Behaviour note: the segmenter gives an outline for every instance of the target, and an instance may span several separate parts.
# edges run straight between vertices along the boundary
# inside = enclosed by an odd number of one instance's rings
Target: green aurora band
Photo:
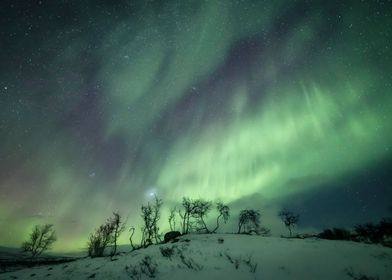
[[[165,200],[164,213],[184,196],[199,197],[232,203],[243,197],[258,195],[271,202],[296,194],[317,191],[323,184],[360,171],[391,156],[392,122],[392,68],[391,42],[392,19],[374,2],[345,4],[316,2],[310,6],[282,1],[245,1],[241,4],[231,1],[184,1],[150,6],[140,5],[135,14],[116,17],[102,14],[95,8],[73,5],[74,10],[79,12],[79,20],[74,26],[52,27],[56,32],[79,29],[57,40],[49,39],[26,46],[31,49],[41,48],[42,52],[37,59],[43,61],[44,53],[56,49],[56,54],[30,78],[25,74],[16,82],[14,69],[2,75],[8,89],[1,94],[2,139],[1,150],[3,157],[0,166],[9,172],[0,176],[0,235],[1,245],[18,246],[35,223],[53,222],[59,237],[55,250],[69,250],[84,247],[89,233],[116,210],[124,214],[131,225],[140,225],[139,206],[148,200],[148,192],[154,192]],[[95,111],[82,112],[86,91],[90,94],[93,87],[95,97],[91,97]],[[102,33],[88,31],[91,13],[95,23],[103,28]],[[36,87],[32,86],[41,77],[48,82]],[[167,228],[166,217],[162,216],[162,229]],[[126,244],[129,237],[124,234],[122,241]]]

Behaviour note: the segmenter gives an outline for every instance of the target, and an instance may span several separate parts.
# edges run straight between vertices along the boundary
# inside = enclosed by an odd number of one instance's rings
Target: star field
[[[388,174],[392,153],[392,59],[391,42],[392,18],[390,1],[243,1],[2,1],[0,15],[0,139],[0,246],[18,246],[35,223],[53,222],[60,238],[54,249],[69,250],[85,246],[88,234],[117,209],[134,225],[140,223],[139,207],[155,193],[164,200],[165,211],[186,196],[222,200],[232,205],[233,210],[260,205],[265,211],[265,222],[274,225],[276,210],[283,206],[291,206],[301,213],[304,227],[318,228],[316,214],[326,222],[347,224],[381,218],[392,204],[391,178]],[[332,211],[319,205],[334,205]]]

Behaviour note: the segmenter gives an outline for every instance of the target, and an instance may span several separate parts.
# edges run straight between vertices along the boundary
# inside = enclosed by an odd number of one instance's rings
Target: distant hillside
[[[3,259],[18,259],[27,255],[23,253],[20,248],[15,248],[0,246],[0,260]]]

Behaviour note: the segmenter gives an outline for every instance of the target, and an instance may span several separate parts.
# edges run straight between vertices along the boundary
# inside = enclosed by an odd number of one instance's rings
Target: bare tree
[[[160,218],[160,209],[162,205],[162,200],[155,196],[155,202],[152,206],[150,203],[141,207],[142,214],[141,214],[144,224],[142,228],[142,243],[141,241],[143,247],[147,247],[155,242],[155,243],[159,243],[161,240],[159,232],[158,222]]]
[[[117,245],[118,239],[122,233],[125,229],[125,224],[122,220],[121,215],[117,212],[113,212],[113,217],[107,219],[107,221],[94,231],[89,237],[87,245],[88,247],[88,255],[92,257],[100,257],[104,255],[104,251],[109,245],[113,244],[113,249],[110,255],[113,257],[117,252]]]
[[[194,230],[197,231],[204,231],[208,233],[212,232],[208,228],[205,222],[205,219],[212,206],[211,202],[201,199],[191,199],[183,196],[182,206],[182,210],[179,208],[178,212],[181,219],[182,234],[186,234]]]
[[[255,210],[249,210],[245,209],[247,210],[242,210],[240,213],[238,225],[238,233],[249,233],[254,232],[258,234],[259,234],[260,224],[260,215],[259,211]]]
[[[88,242],[88,255],[91,257],[102,257],[107,246],[112,243],[113,239],[113,237],[114,227],[112,223],[108,222],[105,222],[107,223],[101,225],[98,229],[96,229],[94,233],[90,234]]]
[[[193,202],[194,201],[189,198],[183,197],[182,205],[184,213],[179,208],[178,212],[181,218],[182,222],[181,221],[182,227],[182,234],[187,234],[190,232],[191,224],[190,219],[192,216],[194,212],[195,208],[195,206]]]
[[[292,227],[293,227],[298,224],[299,219],[299,215],[297,215],[290,211],[286,210],[283,210],[279,212],[279,216],[289,231],[290,237],[292,236]]]
[[[196,231],[203,231],[207,233],[211,232],[208,228],[205,222],[205,219],[212,206],[211,202],[201,199],[197,199],[192,201],[192,210],[191,215],[195,220],[197,226]]]
[[[217,231],[220,225],[220,221],[222,218],[224,223],[226,223],[228,220],[230,216],[230,210],[229,206],[224,204],[220,202],[218,202],[216,206],[216,208],[219,213],[218,217],[217,215],[216,226],[211,232],[214,233]]]
[[[220,202],[216,203],[216,208],[219,214],[216,221],[216,225],[214,229],[210,230],[205,221],[208,214],[212,209],[212,203],[203,199],[194,199],[183,197],[182,205],[182,209],[178,209],[178,213],[181,219],[181,224],[182,234],[186,234],[192,231],[211,233],[215,233],[219,227],[222,220],[226,223],[230,215],[228,206]]]
[[[142,239],[141,244],[143,247],[147,247],[152,244],[153,229],[152,220],[152,216],[153,210],[152,212],[152,207],[148,202],[148,205],[144,206],[141,207],[142,214],[141,214],[143,221],[144,224],[142,228]]]
[[[114,246],[113,250],[111,254],[112,256],[116,255],[117,249],[117,243],[118,239],[121,234],[125,229],[125,224],[122,220],[121,215],[117,212],[113,212],[113,217],[107,221],[112,225],[113,231],[112,242]]]
[[[36,225],[31,232],[29,240],[22,243],[22,247],[23,251],[31,253],[31,259],[32,259],[40,255],[45,251],[51,249],[51,245],[57,240],[56,234],[53,228],[53,224],[46,224],[42,225]]]
[[[132,226],[129,230],[131,232],[130,239],[129,238],[131,246],[133,250],[139,249],[140,247],[141,246],[135,247],[137,246],[134,246],[132,239],[135,232],[135,227]]]
[[[170,208],[170,212],[168,220],[171,232],[172,231],[176,231],[176,207],[175,207],[171,209]]]

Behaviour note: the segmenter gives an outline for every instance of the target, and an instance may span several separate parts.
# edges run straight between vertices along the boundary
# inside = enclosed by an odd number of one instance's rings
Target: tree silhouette
[[[229,212],[230,210],[228,206],[220,202],[216,203],[216,209],[219,213],[216,221],[216,225],[214,229],[210,230],[205,221],[208,214],[212,209],[212,203],[203,199],[194,199],[183,197],[182,205],[182,209],[178,209],[178,213],[181,219],[181,224],[182,234],[186,234],[192,231],[211,233],[215,233],[219,227],[222,220],[225,224],[230,216]],[[173,214],[173,209],[169,218],[169,222],[171,226],[171,218],[170,218]]]
[[[255,210],[247,210],[247,209],[241,211],[239,216],[238,229],[238,233],[249,233],[254,232],[259,233],[260,225],[260,215],[259,211]]]
[[[125,224],[122,220],[121,215],[117,212],[113,212],[113,217],[107,219],[107,221],[94,231],[89,237],[87,245],[88,247],[88,255],[92,257],[102,257],[106,248],[113,243],[114,246],[112,251],[110,256],[114,256],[117,252],[117,242],[119,237],[125,229]]]
[[[96,229],[94,233],[90,234],[87,246],[88,246],[88,255],[91,257],[102,257],[107,246],[112,243],[113,239],[113,237],[114,227],[112,223],[108,222],[107,222],[103,224],[97,229]]]
[[[292,236],[292,227],[293,227],[298,224],[299,219],[299,215],[297,215],[290,211],[286,210],[283,210],[279,212],[279,216],[289,231],[290,237]]]
[[[129,238],[131,246],[133,250],[139,249],[141,247],[138,247],[134,246],[132,239],[135,232],[135,227],[132,226],[129,230],[131,233],[130,238]]]
[[[208,213],[211,209],[212,205],[211,202],[201,199],[197,199],[192,201],[193,206],[192,209],[191,216],[195,219],[197,227],[196,230],[199,231],[203,231],[207,233],[211,233],[207,226],[204,220]]]
[[[219,214],[216,221],[216,227],[211,231],[214,233],[217,231],[220,225],[220,221],[222,218],[224,223],[226,223],[228,220],[230,216],[230,210],[229,206],[224,204],[220,202],[218,202],[216,206],[216,208],[219,213]]]
[[[176,207],[175,207],[171,209],[170,208],[170,213],[168,219],[169,224],[170,228],[171,231],[175,231],[176,229]]]
[[[125,229],[125,223],[123,222],[121,217],[119,213],[117,212],[113,212],[113,217],[107,221],[112,225],[113,229],[113,233],[112,240],[114,246],[113,250],[111,254],[113,256],[116,254],[117,250],[117,243],[118,239],[121,234]]]
[[[31,253],[31,259],[32,259],[40,255],[45,251],[50,249],[52,244],[57,240],[57,238],[52,224],[45,224],[43,225],[35,225],[31,233],[29,240],[22,243],[22,247],[23,251]]]
[[[180,216],[182,221],[181,224],[182,230],[182,234],[188,234],[190,231],[191,227],[192,227],[190,218],[194,215],[194,213],[196,206],[193,200],[189,198],[185,197],[183,197],[182,205],[183,209],[183,212],[180,208],[178,211],[179,215]]]
[[[161,240],[159,232],[158,222],[160,218],[160,209],[162,205],[162,200],[155,196],[155,202],[152,206],[150,203],[141,207],[142,214],[141,214],[144,224],[142,228],[142,243],[141,241],[143,247],[147,247],[155,242],[155,243],[159,243]]]

